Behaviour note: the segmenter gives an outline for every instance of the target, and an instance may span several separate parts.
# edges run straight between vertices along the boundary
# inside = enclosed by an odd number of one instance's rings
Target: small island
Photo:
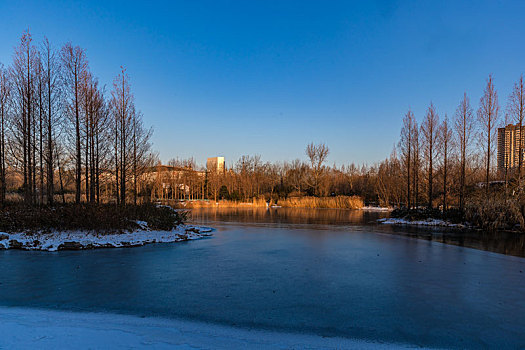
[[[134,247],[152,243],[166,243],[193,240],[211,236],[212,228],[189,225],[184,223],[188,212],[175,210],[170,207],[151,204],[131,205],[120,207],[110,204],[88,205],[80,205],[70,204],[51,207],[29,207],[16,204],[11,204],[0,210],[0,249],[40,250],[44,251],[77,250],[103,248]]]

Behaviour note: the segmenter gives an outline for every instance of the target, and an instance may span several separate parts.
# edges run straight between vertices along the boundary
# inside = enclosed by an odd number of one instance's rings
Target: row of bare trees
[[[423,198],[428,208],[433,208],[436,198],[435,182],[439,181],[442,186],[440,191],[442,208],[446,210],[452,203],[460,209],[464,208],[467,195],[467,189],[474,184],[483,185],[486,198],[490,196],[491,180],[502,180],[502,174],[498,172],[494,166],[494,155],[497,142],[497,129],[511,123],[517,124],[520,131],[523,124],[525,112],[525,91],[523,87],[523,76],[517,81],[509,98],[503,121],[501,115],[497,92],[493,78],[490,74],[476,113],[472,109],[468,95],[464,94],[455,112],[454,119],[451,123],[447,116],[440,122],[435,106],[431,103],[419,127],[414,115],[410,109],[404,117],[398,146],[399,152],[400,168],[403,174],[404,188],[403,192],[404,204],[409,208],[419,206]],[[519,151],[518,169],[514,172],[516,180],[521,184],[522,172],[523,152]],[[516,148],[522,149],[522,139],[521,135],[515,138]],[[421,197],[420,188],[426,188],[426,196]],[[440,174],[440,179],[436,181],[436,172]],[[505,172],[505,187],[507,183],[507,172]],[[510,164],[506,163],[506,168],[511,168]]]
[[[306,159],[273,163],[262,161],[259,155],[252,156],[246,155],[242,156],[223,172],[209,171],[198,168],[193,159],[183,160],[170,160],[169,165],[177,168],[172,170],[158,164],[152,191],[157,199],[226,199],[240,201],[250,200],[255,198],[274,199],[304,196],[314,196],[323,197],[339,195],[361,195],[368,201],[377,201],[379,165],[369,167],[365,166],[359,167],[353,164],[346,166],[326,165],[326,160],[330,150],[326,144],[316,144],[312,143],[306,146],[305,154]],[[382,166],[380,172],[384,173]]]
[[[46,37],[41,44],[35,44],[30,33],[25,31],[14,51],[13,60],[9,68],[0,64],[0,202],[5,203],[8,183],[13,187],[19,187],[27,204],[45,203],[52,205],[57,194],[66,202],[66,193],[73,192],[76,204],[84,201],[93,203],[102,201],[101,187],[106,187],[105,192],[118,203],[130,202],[129,196],[137,203],[138,189],[137,181],[151,160],[151,146],[149,141],[152,131],[144,126],[141,113],[136,110],[128,76],[123,68],[120,74],[115,78],[111,94],[107,95],[90,69],[85,50],[68,42],[60,48],[54,48]]]

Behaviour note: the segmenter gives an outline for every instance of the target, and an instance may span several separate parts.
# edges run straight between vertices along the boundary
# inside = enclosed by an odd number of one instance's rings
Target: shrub
[[[55,230],[62,231],[82,230],[89,231],[95,231],[102,234],[129,231],[140,228],[136,221],[144,221],[148,223],[149,228],[156,230],[170,230],[174,228],[185,220],[185,214],[174,210],[168,207],[160,207],[149,204],[118,206],[114,204],[74,204],[58,205],[53,207],[45,206],[29,206],[18,203],[10,203],[0,210],[0,231],[9,232],[20,232],[25,231],[29,232],[42,231],[47,232]]]
[[[505,229],[513,229],[518,224],[520,224],[520,213],[517,204],[514,200],[507,200],[507,201],[497,198],[491,198],[489,199],[480,199],[466,203],[465,210],[465,217],[467,221],[476,226],[489,231],[493,231]]]

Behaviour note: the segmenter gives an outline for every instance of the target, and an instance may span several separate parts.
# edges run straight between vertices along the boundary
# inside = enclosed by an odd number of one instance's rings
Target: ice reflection
[[[358,210],[323,209],[283,208],[201,208],[192,210],[190,217],[195,223],[210,224],[232,223],[239,222],[249,224],[270,224],[284,226],[291,228],[296,227],[302,228],[306,227],[336,230],[355,231],[371,230],[376,233],[384,233],[397,235],[488,251],[514,256],[525,257],[525,234],[514,232],[486,232],[478,230],[468,230],[460,231],[455,229],[399,226],[377,225],[375,220],[388,216],[388,212],[378,212]]]

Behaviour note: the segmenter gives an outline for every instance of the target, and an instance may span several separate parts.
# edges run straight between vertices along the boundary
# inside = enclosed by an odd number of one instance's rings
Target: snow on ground
[[[392,208],[384,207],[366,206],[363,207],[359,209],[362,210],[369,211],[384,212],[389,212],[393,210]]]
[[[37,250],[54,251],[66,249],[85,249],[102,248],[139,246],[151,243],[163,243],[183,241],[199,239],[211,235],[212,228],[187,225],[179,225],[176,229],[169,231],[152,231],[148,229],[146,222],[136,222],[142,229],[132,232],[109,234],[101,234],[94,232],[75,231],[69,232],[35,233],[31,234],[25,233],[0,233],[0,249],[8,249],[12,248],[28,250]]]
[[[304,334],[282,333],[270,331],[237,328],[191,321],[178,320],[98,313],[78,313],[49,310],[1,307],[0,312],[0,349],[128,349],[132,348],[163,349],[314,349],[389,349],[420,348],[414,345],[393,344],[351,339],[325,337]]]
[[[460,228],[464,228],[467,226],[463,224],[455,224],[439,219],[434,219],[430,218],[425,220],[418,220],[412,221],[400,218],[384,218],[382,219],[378,219],[377,222],[382,224],[401,225],[425,226],[446,227]]]

